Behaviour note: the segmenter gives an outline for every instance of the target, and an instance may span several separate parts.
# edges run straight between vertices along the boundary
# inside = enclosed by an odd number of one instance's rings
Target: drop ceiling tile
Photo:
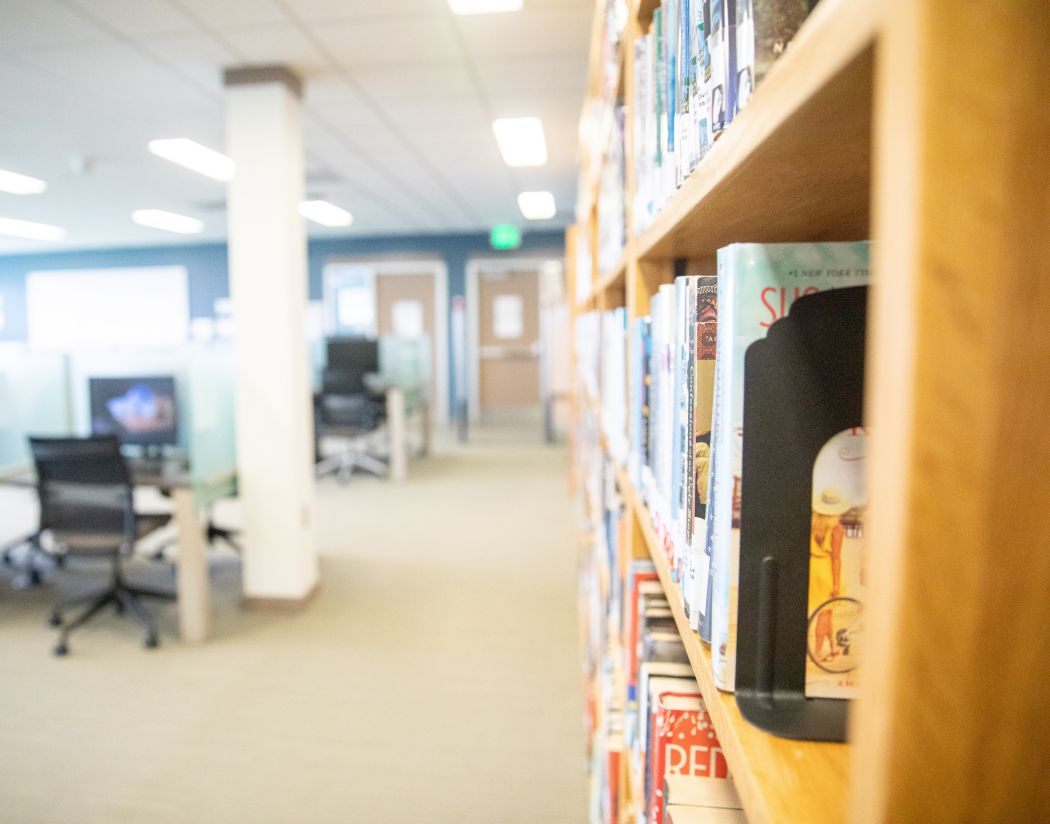
[[[210,29],[223,32],[233,29],[288,22],[288,17],[277,0],[191,0],[170,0],[175,4],[188,11]]]
[[[214,94],[223,94],[223,69],[239,62],[237,55],[219,40],[204,34],[185,35],[149,38],[142,41],[142,47],[162,62],[176,70],[190,81]]]
[[[568,90],[581,95],[586,83],[588,62],[585,54],[574,54],[532,58],[494,59],[490,57],[477,61],[477,73],[484,90],[494,97],[512,93],[532,93]]]
[[[450,21],[443,16],[423,19],[414,18],[405,20],[386,19],[355,23],[328,23],[313,28],[314,33],[329,51],[336,62],[347,66],[382,65],[455,60],[461,57],[460,47]]]
[[[377,66],[362,66],[348,70],[351,77],[374,98],[385,100],[409,97],[463,95],[474,94],[476,90],[470,73],[462,60],[445,61]]]
[[[230,30],[223,33],[224,38],[247,62],[257,64],[286,64],[306,76],[324,69],[328,63],[327,59],[310,39],[291,23],[254,28]]]
[[[486,112],[477,96],[435,97],[428,97],[384,99],[381,104],[392,120],[406,130],[408,138],[425,138],[428,130],[439,127],[450,128],[458,132],[478,130],[490,125]]]
[[[72,45],[112,41],[112,36],[76,11],[64,6],[55,0],[16,0],[3,4],[0,32],[0,50],[20,52],[42,47]]]
[[[165,0],[67,0],[79,9],[86,18],[100,21],[104,25],[112,28],[127,36],[138,38],[158,35],[196,32],[198,27],[194,19],[179,7]]]
[[[557,55],[586,53],[589,44],[591,27],[591,10],[583,7],[555,8],[526,6],[522,11],[514,14],[491,14],[457,17],[456,20],[469,52],[475,60]]]
[[[303,20],[360,19],[382,17],[402,17],[432,13],[448,12],[448,0],[383,0],[379,3],[374,0],[286,0],[287,6],[292,13]]]

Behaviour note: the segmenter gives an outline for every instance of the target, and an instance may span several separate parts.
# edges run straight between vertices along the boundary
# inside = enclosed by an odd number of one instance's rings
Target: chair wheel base
[[[148,649],[152,649],[159,646],[159,639],[157,635],[153,634],[146,635],[144,642],[144,647]]]
[[[68,646],[63,643],[58,643],[53,649],[53,654],[58,657],[62,657],[67,655],[69,651]]]
[[[62,625],[62,616],[58,613],[53,613],[49,616],[48,621],[49,625],[53,627],[57,627]]]

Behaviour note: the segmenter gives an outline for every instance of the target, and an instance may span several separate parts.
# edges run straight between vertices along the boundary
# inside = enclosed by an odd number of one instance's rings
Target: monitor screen
[[[175,445],[177,440],[175,382],[172,376],[129,376],[131,377],[89,378],[89,387],[92,435],[115,435],[125,444],[148,446],[159,445]]]

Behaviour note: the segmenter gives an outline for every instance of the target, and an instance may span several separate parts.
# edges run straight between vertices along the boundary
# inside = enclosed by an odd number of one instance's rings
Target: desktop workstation
[[[29,441],[30,436],[114,438],[120,445],[120,458],[129,488],[152,487],[171,503],[164,519],[175,527],[174,549],[180,638],[195,643],[208,638],[210,619],[208,570],[205,549],[209,540],[222,539],[234,544],[236,536],[212,524],[210,512],[217,500],[235,495],[237,479],[233,452],[232,359],[227,347],[185,347],[129,352],[116,349],[62,353],[17,352],[18,358],[0,359],[0,392],[10,412],[0,424],[0,482],[43,494],[42,477],[30,460]],[[8,542],[4,559],[22,554],[21,546],[31,556],[40,550],[39,528]],[[98,462],[100,456],[83,455],[80,462]],[[41,411],[52,410],[50,418]]]

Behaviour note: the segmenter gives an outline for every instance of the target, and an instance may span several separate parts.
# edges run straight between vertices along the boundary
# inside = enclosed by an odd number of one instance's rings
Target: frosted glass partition
[[[71,434],[72,425],[68,387],[68,362],[66,357],[59,353],[34,350],[22,344],[1,344],[0,349],[0,471],[22,467],[31,462],[27,441],[28,435],[62,436]]]
[[[192,480],[199,504],[205,505],[235,492],[236,453],[235,448],[235,360],[232,344],[211,344],[189,347],[187,373],[189,453]]]
[[[383,381],[400,387],[404,392],[407,406],[412,407],[426,398],[431,376],[431,359],[429,338],[425,336],[411,338],[392,336],[382,336],[379,341],[380,375]]]
[[[234,492],[235,449],[234,410],[234,357],[231,343],[221,342],[195,343],[169,347],[103,347],[78,350],[69,356],[73,428],[79,434],[90,434],[89,378],[97,377],[172,376],[175,382],[178,450],[189,458],[191,478],[199,502],[203,505]]]

